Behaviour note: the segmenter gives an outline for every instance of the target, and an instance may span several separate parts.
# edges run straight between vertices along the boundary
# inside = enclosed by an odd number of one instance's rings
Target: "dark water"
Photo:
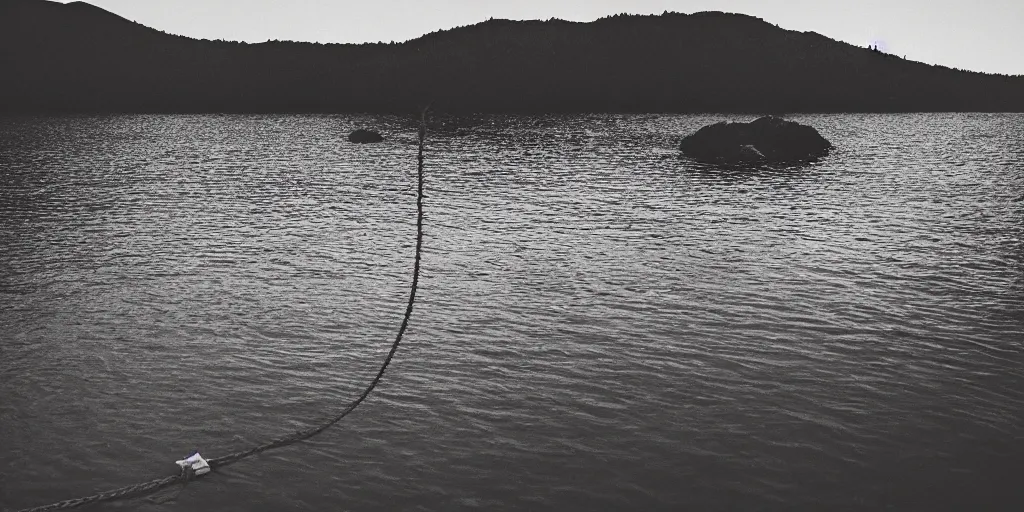
[[[840,149],[808,168],[740,173],[704,168],[678,157],[679,137],[718,117],[666,116],[493,117],[476,119],[465,134],[431,133],[427,157],[426,248],[419,300],[407,337],[384,381],[367,403],[337,426],[312,440],[248,459],[187,486],[93,510],[1022,510],[1024,494],[1024,115],[796,115],[817,128]],[[342,116],[113,116],[0,120],[0,505],[16,510],[176,473],[173,461],[197,449],[212,458],[300,428],[354,399],[381,362],[401,318],[410,278],[415,228],[415,127],[404,119]],[[382,126],[388,142],[360,147],[343,141],[351,128]]]

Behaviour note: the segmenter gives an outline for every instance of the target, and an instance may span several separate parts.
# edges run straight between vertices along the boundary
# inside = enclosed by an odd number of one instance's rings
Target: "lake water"
[[[406,339],[378,389],[351,416],[312,440],[252,457],[189,484],[93,510],[948,510],[1022,510],[1024,492],[1024,115],[927,114],[923,115],[799,115],[838,146],[829,157],[805,168],[737,172],[696,165],[677,153],[680,137],[725,116],[610,115],[468,118],[461,129],[427,134],[425,247],[420,292]],[[411,278],[415,228],[415,123],[395,116],[118,116],[0,119],[0,508],[32,507],[177,473],[174,462],[195,450],[214,458],[304,427],[349,403],[376,372],[400,323]],[[361,126],[380,127],[387,141],[376,145],[349,145],[347,132]]]

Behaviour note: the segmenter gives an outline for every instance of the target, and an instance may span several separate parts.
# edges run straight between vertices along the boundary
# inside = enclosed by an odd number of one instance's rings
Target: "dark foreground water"
[[[831,139],[839,149],[816,166],[730,173],[681,160],[675,147],[682,135],[720,117],[662,116],[493,117],[472,120],[463,134],[432,132],[427,157],[426,241],[420,296],[404,346],[375,394],[343,422],[312,440],[245,460],[187,486],[92,510],[943,510],[1022,510],[1024,493],[1024,115],[796,115]],[[349,402],[371,378],[400,322],[410,278],[415,228],[415,127],[404,119],[342,116],[113,116],[0,119],[0,506],[17,510],[176,473],[174,461],[197,449],[212,458],[294,430]],[[379,145],[349,145],[344,135],[363,125],[382,127],[388,141]]]

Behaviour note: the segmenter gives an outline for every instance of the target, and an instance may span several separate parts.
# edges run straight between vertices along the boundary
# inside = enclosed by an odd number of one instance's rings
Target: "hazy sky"
[[[819,0],[348,0],[93,0],[89,2],[142,24],[171,33],[200,38],[260,42],[272,39],[329,42],[404,41],[436,30],[477,23],[490,17],[516,19],[561,19],[586,21],[621,12],[649,14],[667,10],[688,13],[709,10],[737,12],[756,16],[787,29],[818,32],[828,37],[859,45],[876,43],[894,53],[915,60],[979,71],[1024,75],[1024,0],[873,0],[851,1]]]

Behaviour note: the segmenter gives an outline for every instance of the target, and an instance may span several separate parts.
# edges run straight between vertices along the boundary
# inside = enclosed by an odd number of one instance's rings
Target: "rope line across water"
[[[419,144],[417,159],[417,233],[412,283],[404,317],[389,352],[376,375],[360,395],[338,414],[327,419],[319,425],[271,440],[255,447],[208,460],[211,470],[215,470],[264,451],[289,445],[309,438],[327,429],[349,414],[365,400],[381,380],[396,352],[409,323],[412,314],[418,283],[421,260],[423,233],[423,200],[424,180],[423,176],[424,144],[426,129],[426,110],[422,112],[418,138]],[[93,503],[111,501],[150,494],[175,484],[184,483],[195,477],[190,470],[184,470],[178,475],[170,476],[95,494],[90,496],[66,500],[43,506],[22,510],[17,512],[40,512],[69,509]]]

